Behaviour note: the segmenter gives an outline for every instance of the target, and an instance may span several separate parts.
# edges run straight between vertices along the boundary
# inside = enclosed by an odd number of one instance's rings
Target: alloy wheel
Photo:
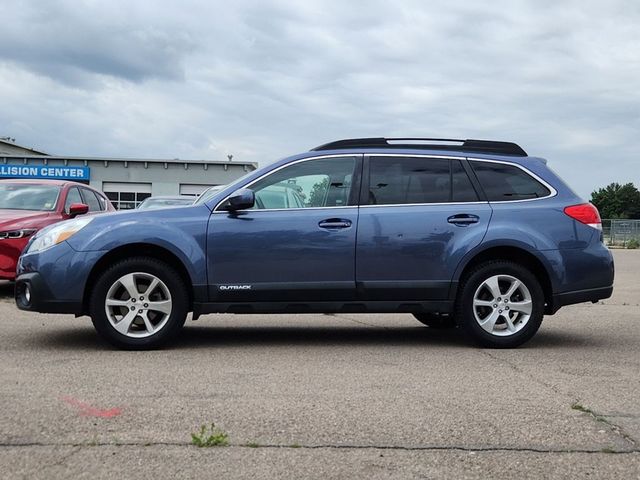
[[[522,330],[529,321],[532,313],[532,299],[530,291],[522,281],[512,275],[494,275],[482,282],[475,292],[473,299],[473,311],[476,322],[487,332],[497,336],[511,336]]]
[[[105,301],[105,309],[108,321],[117,332],[128,337],[137,338],[143,338],[151,336],[161,330],[166,324],[170,317],[172,310],[172,300],[170,292],[164,282],[152,274],[141,272],[127,274],[118,279],[108,290]]]

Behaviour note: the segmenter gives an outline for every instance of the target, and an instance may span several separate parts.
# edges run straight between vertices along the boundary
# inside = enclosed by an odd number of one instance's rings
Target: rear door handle
[[[457,214],[452,216],[448,217],[447,221],[452,224],[460,226],[464,226],[480,222],[479,221],[479,217],[477,215],[467,214]]]
[[[338,229],[349,228],[352,224],[351,220],[346,219],[334,218],[329,218],[331,219],[326,219],[319,222],[318,225],[320,228],[327,229]]]

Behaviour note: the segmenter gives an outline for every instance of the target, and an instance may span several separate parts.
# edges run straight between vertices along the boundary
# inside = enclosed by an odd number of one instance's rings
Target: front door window
[[[255,193],[256,199],[254,209],[276,209],[332,207],[349,205],[352,192],[352,183],[356,159],[352,157],[339,157],[305,161],[286,167],[264,178],[249,186]]]

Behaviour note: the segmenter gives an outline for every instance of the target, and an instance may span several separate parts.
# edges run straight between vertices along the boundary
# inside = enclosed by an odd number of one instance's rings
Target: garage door
[[[151,183],[138,183],[116,182],[103,182],[103,191],[117,210],[135,209],[143,200],[151,196]]]

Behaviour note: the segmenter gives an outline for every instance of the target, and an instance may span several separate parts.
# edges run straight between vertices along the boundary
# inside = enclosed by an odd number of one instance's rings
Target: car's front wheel
[[[99,276],[90,297],[89,312],[94,326],[100,335],[115,346],[127,349],[146,349],[158,347],[176,338],[185,321],[188,312],[189,300],[188,293],[180,275],[169,265],[154,258],[136,257],[125,259],[116,263]]]
[[[466,334],[482,346],[497,348],[510,348],[517,347],[531,338],[538,330],[542,322],[544,310],[544,294],[539,281],[533,273],[522,265],[508,261],[496,260],[481,264],[469,273],[463,280],[456,307],[457,322]]]

